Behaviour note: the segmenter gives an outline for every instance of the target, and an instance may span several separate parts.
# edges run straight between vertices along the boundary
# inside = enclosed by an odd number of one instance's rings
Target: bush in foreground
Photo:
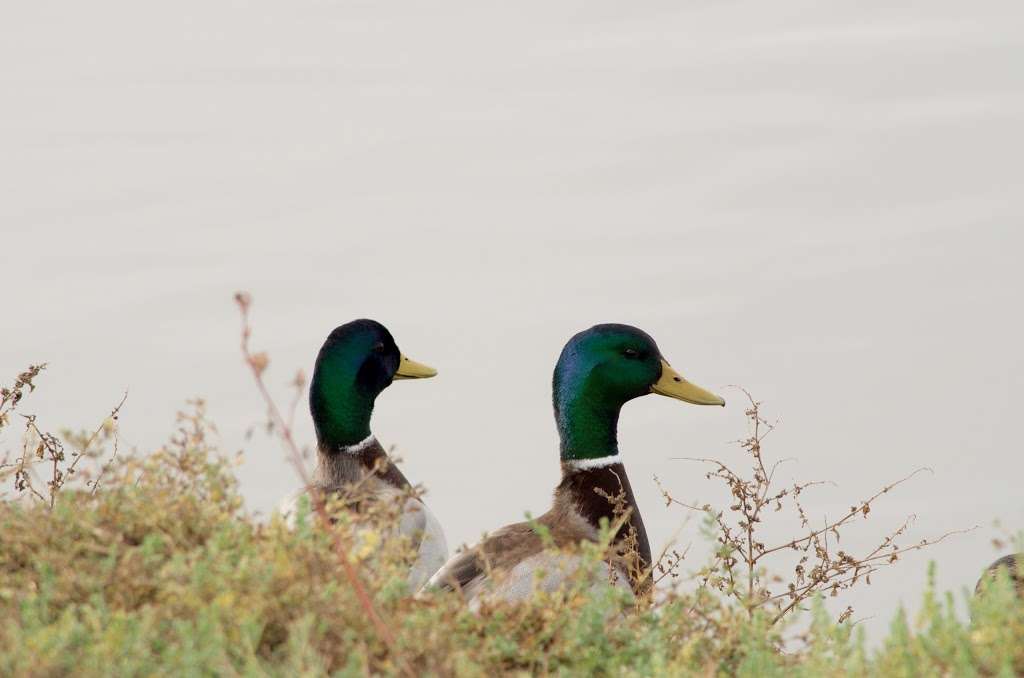
[[[403,548],[380,538],[384,525],[354,525],[341,513],[334,529],[346,534],[345,554],[391,637],[384,637],[341,570],[337,541],[311,511],[291,531],[277,518],[262,523],[246,512],[230,462],[211,448],[201,405],[182,416],[171,443],[145,457],[118,455],[112,463],[104,445],[116,447],[116,413],[91,435],[64,434],[70,453],[38,431],[29,435],[21,456],[4,462],[6,479],[21,490],[0,503],[0,675],[355,675],[378,674],[486,676],[507,673],[641,675],[1013,675],[1024,672],[1024,611],[1004,574],[972,606],[973,623],[956,618],[952,597],[925,590],[923,611],[915,621],[899,614],[880,648],[870,651],[854,626],[830,619],[819,599],[811,601],[810,627],[792,640],[795,613],[777,620],[777,608],[756,606],[729,587],[703,585],[690,592],[670,591],[654,605],[622,615],[623,602],[617,589],[591,590],[582,575],[579,585],[554,596],[540,595],[520,606],[485,606],[478,615],[468,612],[455,594],[412,597],[405,585]],[[727,545],[696,576],[696,584],[732,576],[720,560],[734,560]],[[596,568],[604,551],[598,543],[584,550]],[[98,462],[91,476],[76,463],[81,456]],[[48,482],[39,481],[36,467],[51,470]]]

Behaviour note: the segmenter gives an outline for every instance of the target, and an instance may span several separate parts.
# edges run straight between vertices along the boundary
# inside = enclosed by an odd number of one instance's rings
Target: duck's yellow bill
[[[412,360],[402,354],[400,358],[400,363],[397,371],[393,379],[414,379],[434,377],[437,373],[437,370],[429,366]]]
[[[703,405],[712,405],[725,406],[724,399],[686,380],[664,360],[662,360],[662,371],[660,379],[651,387],[651,391],[660,395],[678,399],[692,404]]]

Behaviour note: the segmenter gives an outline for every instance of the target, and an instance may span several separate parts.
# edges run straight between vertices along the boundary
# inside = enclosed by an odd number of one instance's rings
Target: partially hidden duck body
[[[975,588],[975,594],[978,594],[996,578],[998,572],[1002,570],[1006,571],[1020,601],[1024,601],[1024,552],[1004,556],[988,566],[982,576],[978,581]]]
[[[652,558],[648,537],[618,449],[617,425],[621,407],[630,400],[653,392],[698,405],[725,405],[723,399],[683,379],[662,356],[656,342],[644,332],[628,325],[602,324],[575,335],[563,348],[553,374],[553,405],[560,441],[561,477],[550,509],[534,522],[549,534],[557,550],[545,549],[544,541],[530,521],[509,525],[490,533],[477,545],[454,556],[430,580],[427,588],[459,590],[474,610],[484,600],[520,601],[538,588],[552,593],[562,587],[582,561],[570,550],[582,541],[597,541],[602,519],[619,526],[606,560],[610,576],[593,585],[612,585],[629,590],[636,596],[646,596],[652,587]]]
[[[389,457],[369,428],[376,397],[395,380],[426,378],[436,375],[436,370],[409,359],[400,352],[390,332],[377,321],[362,319],[339,326],[330,333],[317,357],[310,386],[309,401],[318,443],[318,463],[312,484],[325,493],[357,497],[349,504],[357,511],[361,501],[371,501],[393,506],[401,502],[397,532],[409,539],[417,554],[407,579],[413,591],[417,589],[447,560],[447,544],[440,525],[423,502],[414,494],[410,483]],[[286,502],[281,511],[289,521],[294,521],[300,492]]]

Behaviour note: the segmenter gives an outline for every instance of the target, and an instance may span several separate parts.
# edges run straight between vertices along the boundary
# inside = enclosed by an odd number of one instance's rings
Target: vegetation
[[[408,553],[403,544],[384,537],[393,515],[385,511],[355,520],[341,503],[315,498],[291,530],[278,517],[262,522],[246,510],[232,469],[236,462],[217,453],[201,401],[190,402],[168,444],[143,456],[118,450],[117,408],[92,432],[51,434],[22,408],[45,367],[36,365],[0,393],[0,433],[22,430],[20,448],[0,461],[0,593],[0,674],[13,676],[88,675],[430,675],[487,676],[508,673],[630,675],[1015,675],[1024,673],[1024,612],[1004,571],[970,604],[971,620],[957,618],[952,594],[941,595],[930,585],[918,618],[897,615],[884,642],[871,649],[847,612],[837,620],[827,615],[821,595],[840,595],[879,568],[898,562],[903,525],[885,534],[874,551],[857,555],[836,551],[827,538],[855,520],[867,520],[872,503],[898,483],[851,507],[850,515],[815,528],[800,501],[804,486],[774,488],[774,467],[764,461],[761,444],[770,428],[751,398],[752,434],[740,442],[753,461],[749,478],[712,460],[709,478],[726,482],[735,501],[728,509],[682,504],[665,491],[666,502],[702,512],[708,537],[717,544],[712,560],[687,575],[682,554],[668,549],[655,569],[660,591],[654,602],[633,603],[617,588],[591,589],[589,571],[557,595],[539,594],[522,606],[486,605],[477,613],[468,612],[455,593],[413,596],[404,582]],[[759,525],[788,505],[800,515],[806,532],[781,544],[761,544]],[[267,396],[275,431],[296,455],[288,424]],[[249,352],[247,322],[243,349],[261,389],[267,357]],[[612,535],[607,529],[602,542],[581,547],[596,572]],[[787,578],[767,569],[784,557],[796,558]]]

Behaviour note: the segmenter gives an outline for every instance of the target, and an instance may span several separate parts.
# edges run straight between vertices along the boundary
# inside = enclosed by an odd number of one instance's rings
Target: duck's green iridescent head
[[[593,459],[617,455],[617,421],[622,406],[630,400],[651,392],[700,405],[725,405],[724,399],[684,379],[665,360],[653,338],[635,327],[618,324],[601,324],[575,335],[564,347],[554,371],[553,384],[553,400],[556,420],[561,438],[561,456],[563,460]]]
[[[361,319],[339,326],[330,333],[317,356],[310,388],[310,407],[320,448],[332,449],[356,444],[370,436],[370,420],[376,397],[396,379],[426,378],[436,375],[436,370],[406,358],[399,350],[390,332],[381,324],[373,320]]]

